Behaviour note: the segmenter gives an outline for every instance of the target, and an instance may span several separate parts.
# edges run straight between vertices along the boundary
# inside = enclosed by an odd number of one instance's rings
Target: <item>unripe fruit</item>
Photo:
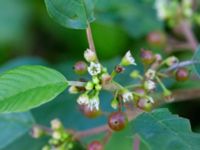
[[[104,149],[102,144],[98,141],[94,141],[92,142],[87,146],[87,150],[103,150]]]
[[[139,100],[137,104],[137,107],[143,110],[147,111],[151,111],[152,107],[153,106],[151,102],[144,98],[143,98],[139,99]]]
[[[141,52],[141,58],[143,63],[147,65],[152,64],[154,62],[155,58],[154,54],[149,50],[146,50],[142,49]]]
[[[127,116],[122,112],[114,112],[112,113],[111,113],[108,119],[108,124],[111,129],[115,131],[119,131],[125,128],[128,121]]]
[[[176,72],[176,80],[179,81],[186,81],[189,77],[189,73],[187,69],[185,68],[179,68]]]
[[[101,111],[99,110],[94,109],[92,110],[87,106],[89,105],[80,105],[80,111],[87,117],[92,119],[97,117],[101,115]]]
[[[145,95],[146,93],[145,89],[141,87],[137,87],[139,88],[134,89],[134,93],[135,92],[140,95]],[[134,95],[134,100],[137,101],[140,99],[140,96]]]
[[[87,64],[83,61],[79,61],[74,65],[73,69],[74,68],[75,73],[76,73],[80,75],[81,75],[87,72]]]

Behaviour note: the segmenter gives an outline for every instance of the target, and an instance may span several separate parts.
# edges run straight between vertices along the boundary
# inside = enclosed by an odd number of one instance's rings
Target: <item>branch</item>
[[[199,61],[189,60],[188,61],[184,61],[173,65],[167,69],[163,71],[165,72],[169,72],[178,68],[179,68],[191,65],[200,63]]]
[[[133,150],[139,150],[140,148],[139,149],[140,144],[140,140],[139,136],[135,136],[133,143]]]
[[[74,137],[77,138],[82,138],[93,135],[98,134],[102,132],[105,132],[110,130],[108,126],[107,125],[104,125],[94,128],[83,131],[79,131],[74,134]]]
[[[94,51],[96,51],[93,38],[91,29],[90,24],[89,22],[88,25],[88,26],[86,30],[87,38],[89,46],[90,49]]]
[[[190,44],[192,48],[193,51],[195,51],[198,45],[198,42],[194,34],[193,33],[192,28],[191,30],[191,26],[187,21],[183,21],[180,23],[181,29],[186,39]]]

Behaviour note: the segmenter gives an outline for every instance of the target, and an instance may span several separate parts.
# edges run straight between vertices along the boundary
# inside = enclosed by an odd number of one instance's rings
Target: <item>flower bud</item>
[[[97,58],[95,51],[91,50],[92,49],[87,49],[84,53],[84,59],[85,57],[86,61],[90,62],[94,62],[98,59]]]
[[[59,119],[55,119],[51,121],[51,127],[53,130],[57,130],[61,128],[62,128],[62,124],[60,120]]]
[[[95,84],[95,88],[98,92],[99,91],[102,89],[102,86],[98,84],[96,86]]]
[[[70,94],[77,94],[79,91],[79,89],[75,86],[70,86],[68,90]]]
[[[174,97],[172,95],[171,91],[170,91],[167,89],[165,89],[163,95],[165,99],[167,102],[171,102],[174,101]]]
[[[55,130],[52,134],[52,137],[57,140],[60,140],[62,136],[60,132],[56,131]]]
[[[31,136],[34,138],[39,138],[44,135],[44,132],[39,126],[35,125],[34,127],[33,125],[31,132]]]
[[[171,66],[178,63],[179,61],[177,57],[173,56],[169,57],[165,60],[165,62],[167,66]]]
[[[136,70],[135,70],[131,72],[130,76],[135,79],[140,78],[140,72]]]
[[[107,73],[105,73],[101,75],[101,81],[103,85],[106,84],[107,84],[111,81],[112,77]]]
[[[111,106],[113,109],[117,109],[118,107],[118,100],[117,99],[113,99],[111,102]]]
[[[87,72],[87,64],[83,61],[79,61],[73,66],[75,67],[73,67],[75,72],[80,75],[81,75]]]
[[[131,50],[129,50],[122,59],[120,64],[123,66],[134,65],[136,65],[135,60],[132,55],[130,51]]]
[[[92,80],[94,84],[98,84],[100,82],[98,78],[99,77],[93,76]]]
[[[85,87],[87,91],[89,91],[93,89],[94,87],[94,86],[93,82],[89,81],[90,82],[87,82]]]

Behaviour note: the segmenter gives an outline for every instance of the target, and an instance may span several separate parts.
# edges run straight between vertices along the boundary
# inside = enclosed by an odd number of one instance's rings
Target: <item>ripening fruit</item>
[[[92,142],[87,146],[87,150],[103,150],[104,149],[102,144],[98,141],[94,141]]]
[[[128,121],[127,116],[122,112],[114,112],[112,113],[111,113],[108,119],[108,124],[111,129],[115,131],[119,131],[125,128]]]
[[[137,104],[137,107],[145,111],[151,111],[152,110],[152,106],[153,106],[151,102],[144,98],[140,98]]]
[[[155,31],[150,33],[149,33],[147,37],[147,41],[150,45],[155,46],[159,46],[157,47],[164,46],[166,43],[166,38],[165,34],[159,31]]]
[[[101,115],[101,111],[99,110],[94,109],[92,110],[86,105],[80,105],[80,111],[87,117],[92,119],[97,117]]]
[[[141,58],[143,63],[147,65],[152,64],[154,62],[155,58],[154,54],[151,52],[153,51],[147,50],[142,49],[141,52]]]
[[[83,61],[78,61],[74,66],[73,68],[76,74],[82,75],[83,74],[87,72],[87,64]]]
[[[140,95],[142,96],[146,94],[146,93],[145,89],[141,87],[136,87],[138,88],[134,89],[134,93],[135,92]],[[137,101],[140,99],[140,96],[134,95],[134,100]]]
[[[179,81],[186,81],[189,77],[189,73],[187,69],[185,68],[179,68],[176,72],[175,77],[176,75],[176,80]]]

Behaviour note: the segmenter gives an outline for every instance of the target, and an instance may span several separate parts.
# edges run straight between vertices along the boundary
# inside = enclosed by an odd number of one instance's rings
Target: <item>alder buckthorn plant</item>
[[[66,30],[70,36],[67,40],[72,45],[72,49],[58,57],[66,58],[64,55],[75,56],[72,63],[69,58],[64,65],[55,65],[39,64],[20,65],[13,63],[18,67],[11,67],[0,74],[0,127],[1,131],[0,141],[3,141],[0,150],[170,150],[200,150],[200,139],[199,128],[192,132],[194,122],[190,122],[187,114],[191,101],[200,99],[200,52],[198,31],[195,30],[200,26],[199,2],[194,0],[159,0],[151,1],[143,0],[139,1],[133,0],[118,1],[98,0],[44,0],[46,16],[55,20],[50,36],[64,35]],[[118,53],[115,59],[110,58],[106,61],[100,56],[116,52]],[[68,28],[84,31],[84,38],[81,33],[75,38]],[[186,103],[182,114],[178,112],[181,103]],[[51,47],[57,41],[53,38],[51,42],[44,42]],[[82,39],[87,40],[87,46],[81,44]],[[104,27],[101,23],[106,22],[110,25]],[[43,40],[48,40],[49,37],[45,35]],[[50,55],[55,58],[57,53]],[[45,22],[50,20],[46,19],[41,25]],[[122,49],[118,52],[117,48]],[[44,29],[48,30],[45,25]]]

